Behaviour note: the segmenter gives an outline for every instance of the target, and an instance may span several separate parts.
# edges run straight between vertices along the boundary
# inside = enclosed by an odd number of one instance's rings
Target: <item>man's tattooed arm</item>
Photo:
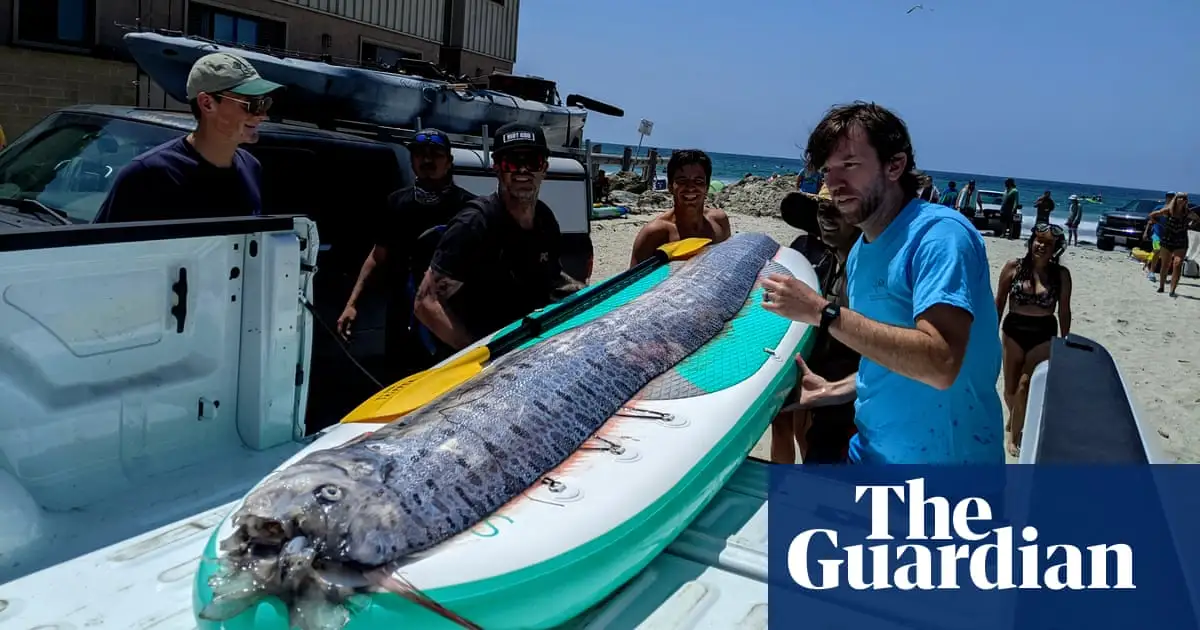
[[[555,281],[551,292],[553,300],[561,300],[586,286],[564,271],[563,270]]]
[[[463,283],[428,269],[416,295],[414,306],[414,313],[418,320],[442,341],[454,349],[459,350],[476,341],[461,320],[448,305],[448,300],[462,287]]]

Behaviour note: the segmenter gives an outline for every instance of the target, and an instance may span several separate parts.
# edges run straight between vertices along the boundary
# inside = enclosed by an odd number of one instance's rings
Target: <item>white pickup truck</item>
[[[314,322],[310,308],[321,242],[314,223],[301,217],[262,217],[153,223],[62,226],[0,233],[0,484],[0,629],[194,629],[191,592],[201,548],[232,502],[311,439],[303,425],[309,381]],[[685,533],[624,588],[568,625],[591,628],[766,628],[766,464],[749,460]],[[1022,458],[1031,461],[1156,462],[1157,458],[1111,357],[1096,343],[1074,336],[1055,342],[1052,357],[1036,374]]]

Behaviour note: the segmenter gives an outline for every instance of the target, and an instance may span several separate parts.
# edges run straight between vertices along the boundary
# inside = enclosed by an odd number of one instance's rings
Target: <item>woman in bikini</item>
[[[1167,276],[1171,275],[1170,297],[1176,297],[1176,292],[1184,260],[1188,247],[1188,226],[1190,221],[1200,220],[1200,216],[1189,210],[1189,200],[1187,192],[1180,192],[1175,195],[1174,199],[1163,208],[1153,212],[1148,217],[1148,225],[1152,224],[1162,216],[1164,222],[1161,239],[1161,246],[1157,255],[1160,267],[1158,293],[1162,293],[1165,287]]]
[[[1067,246],[1062,227],[1039,222],[1033,229],[1025,257],[1007,262],[1001,272],[996,298],[996,308],[1002,322],[1004,396],[1009,412],[1009,421],[1006,430],[1011,430],[1008,447],[1009,454],[1018,456],[1030,377],[1038,364],[1049,358],[1050,340],[1060,333],[1064,337],[1069,333],[1071,321],[1070,301],[1072,285],[1070,273],[1058,260]],[[1006,305],[1010,311],[1004,316]]]

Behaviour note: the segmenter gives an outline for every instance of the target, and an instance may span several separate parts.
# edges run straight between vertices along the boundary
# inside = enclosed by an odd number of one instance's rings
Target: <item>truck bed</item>
[[[767,619],[767,464],[749,459],[707,508],[675,542],[634,579],[607,600],[562,627],[573,629],[625,628],[766,629]],[[232,506],[231,502],[0,586],[0,627],[15,630],[48,627],[100,630],[191,630],[196,627],[192,610],[192,586],[202,547]]]

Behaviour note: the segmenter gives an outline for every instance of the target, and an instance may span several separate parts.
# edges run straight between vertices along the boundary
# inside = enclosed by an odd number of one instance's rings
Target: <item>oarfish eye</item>
[[[323,502],[338,502],[342,497],[342,489],[335,485],[328,484],[318,487],[314,493],[317,499]]]

